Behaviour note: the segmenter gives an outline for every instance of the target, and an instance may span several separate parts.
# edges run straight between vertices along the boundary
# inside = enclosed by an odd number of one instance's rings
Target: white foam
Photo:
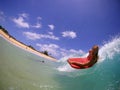
[[[68,64],[64,64],[66,65],[63,65],[57,68],[59,72],[60,71],[65,72],[70,72],[76,69],[70,68],[72,67]]]
[[[116,53],[120,53],[120,37],[115,37],[115,38],[107,42],[102,46],[100,47],[99,52],[99,58],[98,63],[103,62],[105,59],[106,61],[106,58],[112,59]],[[67,59],[71,56],[72,58],[72,55],[65,57],[59,60],[59,61],[61,64],[62,65],[57,68],[58,71],[69,72],[76,70],[72,68],[71,68],[69,64],[67,63]],[[82,55],[85,56],[89,53],[84,54],[86,55]]]
[[[112,59],[116,53],[120,53],[120,37],[116,38],[118,37],[115,38],[110,41],[106,43],[100,48],[99,53],[99,58],[100,56],[99,61],[100,62],[101,62],[105,60],[107,58]]]

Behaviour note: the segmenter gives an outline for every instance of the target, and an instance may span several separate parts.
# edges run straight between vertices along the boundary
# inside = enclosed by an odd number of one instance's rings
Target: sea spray
[[[73,69],[68,65],[66,60],[71,57],[66,58],[68,57],[63,58],[59,63],[60,64],[59,67],[57,69],[59,72],[59,76],[58,81],[61,81],[62,79],[61,85],[62,83],[63,87],[61,90],[74,90],[72,89],[76,88],[76,90],[94,90],[120,90],[120,72],[119,68],[120,64],[120,37],[116,37],[112,39],[105,43],[101,46],[100,45],[99,55],[99,59],[97,63],[92,67],[88,69],[83,69],[75,70]],[[84,54],[87,55],[87,54],[88,53]],[[74,57],[73,55],[72,57]],[[63,78],[64,77],[66,78]]]
[[[116,37],[111,40],[107,42],[102,46],[100,46],[99,53],[99,59],[97,64],[101,62],[102,62],[107,59],[107,58],[112,59],[116,53],[120,53],[120,37],[116,36],[118,37]],[[57,67],[58,71],[70,72],[76,70],[71,67],[70,66],[67,62],[67,59],[71,57],[76,57],[74,55],[70,55],[62,58],[57,62],[59,62],[59,66],[58,69]],[[77,57],[84,57],[88,55],[88,53],[83,54],[85,55],[79,56]]]
[[[107,42],[102,46],[101,47],[99,51],[99,54],[100,58],[99,62],[101,62],[107,58],[112,59],[113,57],[116,53],[120,53],[120,37],[118,36],[117,36],[111,40]]]

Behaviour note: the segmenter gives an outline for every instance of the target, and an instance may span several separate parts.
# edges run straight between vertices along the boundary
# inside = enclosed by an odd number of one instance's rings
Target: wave
[[[117,36],[115,37],[110,40],[106,42],[104,42],[104,43],[101,47],[100,45],[99,54],[99,59],[97,64],[99,64],[105,60],[109,60],[113,59],[115,55],[120,53],[120,36]],[[71,68],[69,64],[67,63],[67,59],[70,57],[75,57],[72,55],[64,57],[58,61],[59,65],[57,69],[58,71],[67,72],[72,72],[76,70],[76,69]],[[87,53],[82,56],[85,56],[89,53]]]
[[[115,37],[111,40],[107,42],[105,42],[105,43],[100,49],[99,54],[100,58],[99,62],[101,62],[107,59],[107,58],[110,59],[114,59],[112,58],[116,55],[114,54],[120,53],[120,37],[118,36]]]

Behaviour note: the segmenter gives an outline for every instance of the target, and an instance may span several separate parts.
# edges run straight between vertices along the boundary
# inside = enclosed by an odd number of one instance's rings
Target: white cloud
[[[72,55],[75,56],[79,56],[85,53],[81,50],[69,49],[69,50],[61,48],[60,51],[61,56],[64,57]]]
[[[5,16],[3,11],[0,11],[0,21],[5,21]]]
[[[48,53],[54,55],[54,56],[58,56],[59,53],[57,51],[59,48],[59,46],[55,44],[38,44],[38,43],[35,45],[40,47],[40,51],[48,51]]]
[[[85,52],[81,50],[69,49],[69,50],[62,48],[60,48],[59,51],[59,58],[67,57],[72,56],[78,57],[79,56],[83,55]],[[57,51],[58,51],[58,50],[57,49]]]
[[[56,40],[59,40],[59,37],[57,37],[52,33],[54,32],[48,32],[48,34],[44,35],[44,37]]]
[[[21,16],[20,16],[17,18],[13,18],[13,22],[19,27],[25,28],[29,28],[30,26],[28,22],[25,22],[25,18],[24,20],[25,15],[24,18],[22,14]]]
[[[52,55],[54,57],[61,58],[72,55],[78,55],[79,56],[84,54],[85,53],[81,50],[69,49],[71,50],[69,50],[62,48],[59,46],[55,44],[50,43],[52,44],[41,44],[37,43],[36,46],[38,46],[40,49],[40,51],[48,51],[48,53]]]
[[[39,34],[30,32],[23,32],[23,33],[28,39],[33,40],[40,39],[40,38]]]
[[[26,13],[21,13],[23,14],[19,14],[19,16],[26,18],[28,18],[28,14]]]
[[[59,37],[56,37],[53,33],[49,33],[47,34],[39,34],[40,37],[43,38],[55,40],[59,40]]]
[[[53,35],[53,32],[48,32],[48,34]]]
[[[24,35],[29,39],[33,40],[42,39],[42,38],[47,39],[58,40],[60,39],[52,34],[54,33],[43,34],[39,34],[31,32],[23,32]]]
[[[38,28],[42,28],[42,24],[38,22],[37,21],[36,25],[34,25],[31,27]]]
[[[42,20],[42,17],[38,16],[40,17],[37,17],[37,20]]]
[[[48,25],[48,27],[52,30],[54,30],[55,26],[52,24]]]
[[[37,17],[37,23],[33,25],[32,25],[25,21],[27,18],[28,20],[28,16],[30,16],[26,13],[22,13],[21,15],[20,13],[18,18],[13,18],[12,20],[18,27],[27,28],[33,27],[34,28],[42,28],[42,24],[39,22],[42,18],[41,17]]]
[[[71,50],[69,50],[71,54],[74,53],[78,55],[81,54],[85,53],[81,50],[69,49]]]
[[[37,17],[37,23],[35,25],[31,25],[31,27],[35,28],[39,29],[37,28],[42,28],[42,23],[41,25],[40,20],[43,18],[41,17]]]
[[[63,37],[68,37],[72,38],[72,39],[77,37],[76,33],[72,31],[66,31],[62,32],[62,34]]]

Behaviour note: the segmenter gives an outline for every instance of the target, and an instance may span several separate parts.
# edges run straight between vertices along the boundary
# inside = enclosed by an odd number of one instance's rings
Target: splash
[[[60,71],[66,72],[64,71],[69,72],[70,72],[74,70],[74,69],[70,67],[71,66],[67,63],[67,59],[71,57],[73,57],[73,55],[69,55],[71,56],[67,56],[62,58],[57,62],[61,65],[57,68],[59,72]]]
[[[57,68],[58,71],[67,72],[72,72],[76,70],[77,69],[71,68],[72,67],[68,64],[67,60],[68,58],[73,57],[85,57],[89,54],[87,53],[84,54],[80,56],[76,55],[70,55],[62,58],[57,62],[61,65]]]
[[[100,63],[107,59],[108,58],[110,60],[115,57],[113,56],[117,53],[120,53],[120,36],[117,36],[115,37],[109,41],[105,43],[101,46],[100,45],[99,54],[99,58],[98,63]],[[59,60],[60,65],[57,69],[58,71],[67,72],[71,72],[75,71],[75,69],[71,68],[69,64],[67,63],[67,59],[71,57],[75,57],[71,55],[66,57],[65,57]],[[82,56],[87,56],[89,54],[87,53],[86,53]],[[80,57],[81,57],[81,56],[77,56]]]
[[[106,58],[112,59],[116,53],[120,53],[120,37],[117,36],[111,40],[107,42],[101,47],[99,51],[99,55],[100,57],[99,62],[101,62],[105,60],[106,60]]]

